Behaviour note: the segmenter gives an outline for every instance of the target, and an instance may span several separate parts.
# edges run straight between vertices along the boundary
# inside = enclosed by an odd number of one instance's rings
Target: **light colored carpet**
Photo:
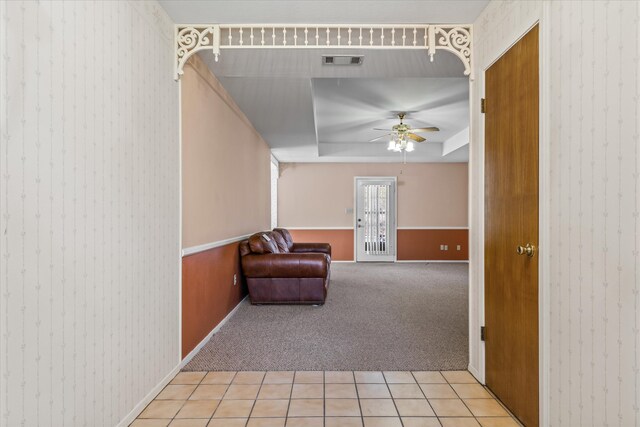
[[[234,315],[184,369],[188,371],[245,370],[466,370],[468,363],[468,264],[385,263],[365,264],[333,263],[328,298],[323,307],[272,305],[252,306],[246,299]]]

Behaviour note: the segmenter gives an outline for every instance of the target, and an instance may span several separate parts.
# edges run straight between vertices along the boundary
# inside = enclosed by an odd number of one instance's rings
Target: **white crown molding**
[[[411,25],[386,25],[374,24],[370,25],[352,24],[335,25],[289,24],[240,24],[230,25],[204,24],[184,25],[175,25],[175,79],[178,80],[183,73],[183,68],[189,57],[201,50],[211,50],[217,62],[222,49],[316,49],[320,48],[359,49],[425,49],[433,62],[437,50],[445,50],[457,56],[464,65],[464,74],[473,79],[472,54],[472,25],[439,25],[433,24]]]
[[[195,254],[201,252],[241,241],[246,239],[252,235],[253,233],[244,235],[238,236],[222,240],[185,248],[182,251],[182,257]]]

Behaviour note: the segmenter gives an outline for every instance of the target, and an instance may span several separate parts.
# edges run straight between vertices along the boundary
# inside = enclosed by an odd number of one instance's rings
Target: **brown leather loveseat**
[[[240,252],[242,259],[242,269],[248,285],[251,304],[324,304],[327,294],[330,275],[331,249],[330,245],[325,243],[294,243],[289,232],[285,229],[276,228],[272,231],[267,231],[254,234],[248,239],[240,243]]]

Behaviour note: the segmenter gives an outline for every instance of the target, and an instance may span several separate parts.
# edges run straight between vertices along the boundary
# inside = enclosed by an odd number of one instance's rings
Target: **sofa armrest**
[[[247,255],[242,258],[242,265],[244,275],[249,278],[326,278],[328,273],[329,263],[327,255],[320,253],[287,253],[283,254],[273,254]]]
[[[291,252],[296,253],[323,253],[331,256],[331,248],[330,244],[326,243],[293,243],[291,250]]]

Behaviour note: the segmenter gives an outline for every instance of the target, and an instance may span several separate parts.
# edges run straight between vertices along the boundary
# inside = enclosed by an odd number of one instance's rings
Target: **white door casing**
[[[355,177],[355,205],[354,228],[355,260],[359,262],[395,262],[397,254],[397,196],[397,177]]]

